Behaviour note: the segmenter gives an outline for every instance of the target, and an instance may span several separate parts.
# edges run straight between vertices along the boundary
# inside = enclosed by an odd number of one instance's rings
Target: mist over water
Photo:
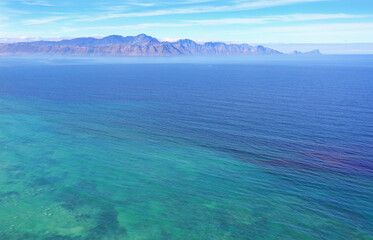
[[[302,57],[283,56],[278,57],[211,58],[0,58],[0,239],[62,239],[66,240],[179,239],[267,239],[326,239],[330,240],[373,239],[373,108],[373,56],[334,56]]]

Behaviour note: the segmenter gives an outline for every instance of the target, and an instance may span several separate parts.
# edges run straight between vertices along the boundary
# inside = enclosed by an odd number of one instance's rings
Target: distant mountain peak
[[[191,44],[192,43],[196,44],[193,40],[187,39],[180,39],[176,42],[182,43]]]
[[[124,37],[120,35],[110,35],[103,38],[104,39],[123,39]]]
[[[124,37],[119,35],[110,35],[108,36],[98,40],[97,42],[100,43],[115,44],[119,44],[123,42],[124,41]]]
[[[318,49],[314,49],[316,50],[313,50],[307,53],[312,54],[321,54],[320,50]]]
[[[134,37],[138,39],[149,40],[154,40],[159,41],[157,39],[147,35],[143,33],[141,34],[140,34]]]
[[[189,39],[181,39],[175,42],[161,42],[157,39],[143,33],[135,36],[110,35],[100,39],[89,37],[58,41],[47,41],[20,43],[0,44],[0,55],[50,55],[106,56],[169,56],[192,55],[198,56],[203,55],[234,55],[283,54],[275,50],[261,46],[254,47],[247,44],[229,44],[222,42],[209,42],[201,44]]]
[[[145,39],[156,39],[144,33],[142,33],[134,37]]]
[[[289,53],[291,55],[317,55],[321,54],[320,50],[318,49],[313,50],[308,52],[303,52],[297,51],[295,50]]]

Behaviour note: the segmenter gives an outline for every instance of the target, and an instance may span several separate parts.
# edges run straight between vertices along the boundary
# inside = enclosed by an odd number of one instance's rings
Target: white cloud
[[[76,32],[88,30],[119,30],[124,31],[122,30],[137,29],[160,28],[166,27],[170,28],[173,27],[177,27],[190,26],[190,24],[184,23],[186,24],[178,23],[145,23],[141,24],[128,25],[116,26],[106,26],[86,27],[80,27],[76,28],[72,27],[64,27],[63,30],[64,33],[72,32]]]
[[[64,19],[66,19],[66,17],[47,17],[49,18],[33,19],[28,19],[23,21],[23,24],[26,25],[33,25],[49,23],[58,21]]]
[[[341,19],[362,18],[371,16],[367,15],[361,15],[345,14],[298,14],[280,15],[268,16],[253,18],[227,18],[223,19],[203,20],[192,20],[188,21],[188,22],[200,25],[222,25],[243,24],[263,24],[273,22],[284,22],[305,21],[322,20]]]
[[[372,17],[369,15],[357,15],[340,13],[338,14],[297,14],[281,15],[265,16],[253,18],[227,18],[221,19],[199,20],[188,20],[172,23],[144,23],[132,25],[120,26],[89,27],[89,29],[115,29],[120,30],[127,29],[140,28],[163,27],[174,27],[197,26],[210,26],[233,25],[250,25],[263,24],[277,22],[291,22],[310,21],[321,20],[344,19],[350,19],[357,18]]]
[[[135,2],[128,2],[127,4],[136,6],[147,7],[155,6],[155,4],[153,3],[149,3]]]
[[[250,32],[255,32],[256,36],[258,36],[254,41],[263,42],[267,42],[272,39],[278,42],[295,43],[303,43],[307,42],[312,43],[338,43],[357,42],[364,43],[373,42],[373,22],[356,22],[352,23],[335,23],[313,24],[305,24],[294,26],[278,26],[258,27],[250,28]],[[237,31],[236,33],[232,33],[232,35],[239,34]]]
[[[69,39],[67,38],[47,38],[31,37],[23,36],[21,37],[0,37],[0,43],[8,43],[21,42],[25,42],[42,41],[40,40],[49,41],[59,41],[65,39]],[[0,36],[5,35],[0,33]]]
[[[54,5],[44,0],[22,0],[22,3],[29,5],[33,5],[46,6],[54,6]]]
[[[297,26],[289,26],[273,27],[269,27],[261,28],[261,31],[273,32],[288,33],[297,33],[304,32],[302,33],[313,32],[319,32],[317,33],[326,32],[330,33],[333,32],[342,32],[355,31],[368,30],[369,32],[373,32],[373,22],[365,22],[363,23],[334,23],[316,24],[312,24]]]
[[[244,1],[236,5],[235,6],[235,7],[240,8],[246,8],[251,9],[262,8],[278,6],[294,4],[301,3],[314,2],[325,1],[323,0],[260,0],[258,1]]]
[[[8,5],[4,3],[6,2],[0,2],[0,12],[3,18],[4,17],[15,16],[27,14],[30,14],[30,12],[18,9],[11,8],[7,6]]]
[[[209,2],[215,2],[215,0],[188,0],[186,1],[174,2],[174,4],[182,5],[193,4],[197,4]]]
[[[206,6],[187,8],[168,9],[143,12],[119,13],[109,14],[101,16],[96,16],[94,17],[90,16],[77,19],[77,21],[87,21],[89,22],[115,18],[136,17],[145,17],[166,15],[187,14],[205,13],[218,12],[222,12],[241,11],[255,9],[273,7],[277,6],[294,4],[299,3],[313,2],[326,1],[324,0],[257,0],[255,1],[245,2],[231,5],[219,6]]]

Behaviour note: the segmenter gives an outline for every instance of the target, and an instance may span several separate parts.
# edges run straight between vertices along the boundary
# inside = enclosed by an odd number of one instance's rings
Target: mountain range
[[[282,53],[273,49],[264,47],[260,45],[256,46],[252,46],[247,44],[228,44],[221,42],[208,42],[200,44],[188,39],[184,39],[173,42],[164,41],[160,41],[152,37],[145,34],[141,34],[136,36],[128,36],[124,37],[119,35],[111,35],[100,39],[91,37],[69,39],[71,40],[51,41],[19,42],[15,43],[0,43],[0,56],[27,55],[82,56],[177,56],[190,55],[194,56],[203,55],[277,55]],[[295,51],[294,54],[302,54],[299,52]],[[312,53],[318,53],[317,50]]]

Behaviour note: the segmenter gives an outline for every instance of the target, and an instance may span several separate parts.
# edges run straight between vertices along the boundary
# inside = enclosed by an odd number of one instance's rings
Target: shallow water
[[[123,59],[0,59],[0,239],[62,239],[66,240],[179,239],[334,239],[373,239],[373,107],[373,58],[369,56],[323,56],[310,58],[274,58],[219,60],[204,59],[194,63],[194,59],[180,60],[165,59],[161,60]]]

